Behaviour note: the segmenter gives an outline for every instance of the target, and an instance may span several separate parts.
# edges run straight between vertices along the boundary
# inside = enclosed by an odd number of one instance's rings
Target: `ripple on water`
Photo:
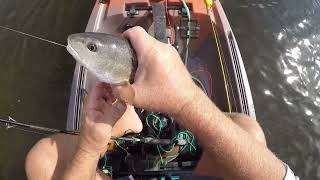
[[[309,26],[309,20],[303,19],[294,26],[290,28],[283,29],[277,36],[278,41],[284,41],[285,46],[286,44],[284,52],[280,55],[280,59],[278,62],[278,66],[280,70],[285,77],[287,82],[294,90],[302,95],[318,107],[320,107],[320,82],[320,78],[319,74],[320,70],[320,46],[319,48],[320,40],[320,35],[312,35],[312,34],[307,37],[297,38],[299,37],[292,38],[290,37],[291,33],[297,34],[304,30],[298,30]],[[305,111],[307,116],[311,116],[310,111]]]
[[[264,130],[268,141],[269,147],[299,175],[303,179],[320,179],[320,166],[319,162],[320,156],[320,79],[319,75],[320,69],[320,34],[320,0],[311,0],[307,1],[295,0],[279,0],[275,1],[255,0],[249,0],[243,1],[232,0],[224,2],[224,8],[227,5],[233,7],[233,11],[227,12],[229,20],[233,26],[239,43],[248,75],[255,104],[258,119]],[[269,36],[271,31],[274,37]]]
[[[300,159],[296,156],[292,156],[288,159],[294,164],[298,163],[300,168],[298,171],[303,172],[304,176],[315,177],[320,177],[320,167],[318,161],[320,153],[320,38],[319,31],[320,33],[319,19],[312,16],[308,17],[304,17],[291,25],[287,25],[274,35],[277,42],[281,47],[279,58],[276,62],[279,71],[283,77],[287,88],[283,90],[281,96],[284,103],[288,105],[289,111],[298,115],[294,122],[299,130],[293,137],[304,137],[304,141],[294,140],[290,143],[295,151],[300,152],[304,162],[301,164]],[[314,0],[315,5],[319,7],[319,0]],[[294,97],[292,92],[298,94]]]

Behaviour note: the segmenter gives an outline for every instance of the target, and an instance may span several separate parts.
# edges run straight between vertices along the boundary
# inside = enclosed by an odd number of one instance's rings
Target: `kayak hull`
[[[188,66],[190,72],[193,72],[202,78],[203,75],[198,74],[199,69],[205,69],[211,74],[211,85],[208,79],[205,79],[207,86],[212,86],[212,101],[222,110],[227,112],[229,111],[243,113],[255,118],[255,111],[250,88],[242,58],[238,45],[227,18],[219,1],[215,1],[210,16],[208,16],[208,11],[205,5],[202,1],[187,1],[199,23],[200,27],[198,38],[191,40],[189,55],[189,61],[191,65]],[[143,26],[151,35],[154,31],[152,21],[152,17],[148,11],[140,12],[136,18],[128,17],[128,12],[124,10],[127,6],[133,4],[137,6],[141,4],[148,5],[153,5],[147,0],[111,0],[105,2],[98,0],[95,4],[85,32],[99,32],[113,34],[119,34],[124,30],[120,28],[127,24]],[[75,68],[70,97],[68,111],[67,130],[75,130],[79,129],[81,119],[82,105],[82,98],[91,88],[98,79],[94,76],[83,67],[77,63]],[[171,23],[181,24],[181,19],[176,15],[169,12],[171,19]],[[169,0],[171,6],[181,4],[180,0]],[[221,61],[219,64],[219,52],[223,59],[223,63],[225,70],[221,69]],[[185,40],[181,38],[177,40],[177,44],[182,46]],[[214,33],[211,22],[216,29],[217,38],[214,38]],[[228,84],[224,83],[228,79]],[[220,51],[216,50],[220,47]],[[224,78],[221,74],[225,74]],[[229,99],[225,97],[228,95]],[[227,93],[226,89],[230,92]]]

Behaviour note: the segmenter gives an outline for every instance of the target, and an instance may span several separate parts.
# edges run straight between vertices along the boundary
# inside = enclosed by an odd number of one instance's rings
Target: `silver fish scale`
[[[107,34],[97,33],[80,33],[68,36],[68,47],[72,49],[72,51],[68,50],[74,57],[77,61],[83,65],[90,71],[96,75],[100,80],[112,84],[118,84],[123,82],[128,81],[132,82],[137,68],[137,62],[136,55],[128,40],[121,37]],[[94,52],[93,52],[88,49],[89,44],[97,46]]]

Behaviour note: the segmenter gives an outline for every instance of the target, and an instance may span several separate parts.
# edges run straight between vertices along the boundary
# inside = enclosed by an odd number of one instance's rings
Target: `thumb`
[[[128,82],[124,85],[120,85],[112,86],[113,95],[118,98],[127,103],[131,105],[134,103],[135,95],[135,90],[132,85]]]
[[[153,47],[154,43],[155,40],[141,27],[140,26],[136,26],[134,27],[129,29],[124,32],[123,35],[125,38],[129,39],[130,42],[135,51],[136,51],[139,63],[143,63],[140,61],[145,59],[138,57],[142,57],[144,53],[149,51],[149,49]]]
[[[126,103],[119,99],[116,99],[110,106],[112,107],[106,107],[105,112],[107,114],[109,114],[110,119],[111,117],[110,121],[114,122],[114,123],[120,119],[125,112],[127,108],[127,107]]]

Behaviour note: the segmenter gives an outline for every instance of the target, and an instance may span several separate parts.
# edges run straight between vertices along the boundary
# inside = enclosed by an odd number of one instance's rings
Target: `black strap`
[[[158,40],[167,44],[168,40],[166,36],[166,18],[165,7],[163,3],[156,3],[152,5],[152,9],[154,26],[154,37]]]

